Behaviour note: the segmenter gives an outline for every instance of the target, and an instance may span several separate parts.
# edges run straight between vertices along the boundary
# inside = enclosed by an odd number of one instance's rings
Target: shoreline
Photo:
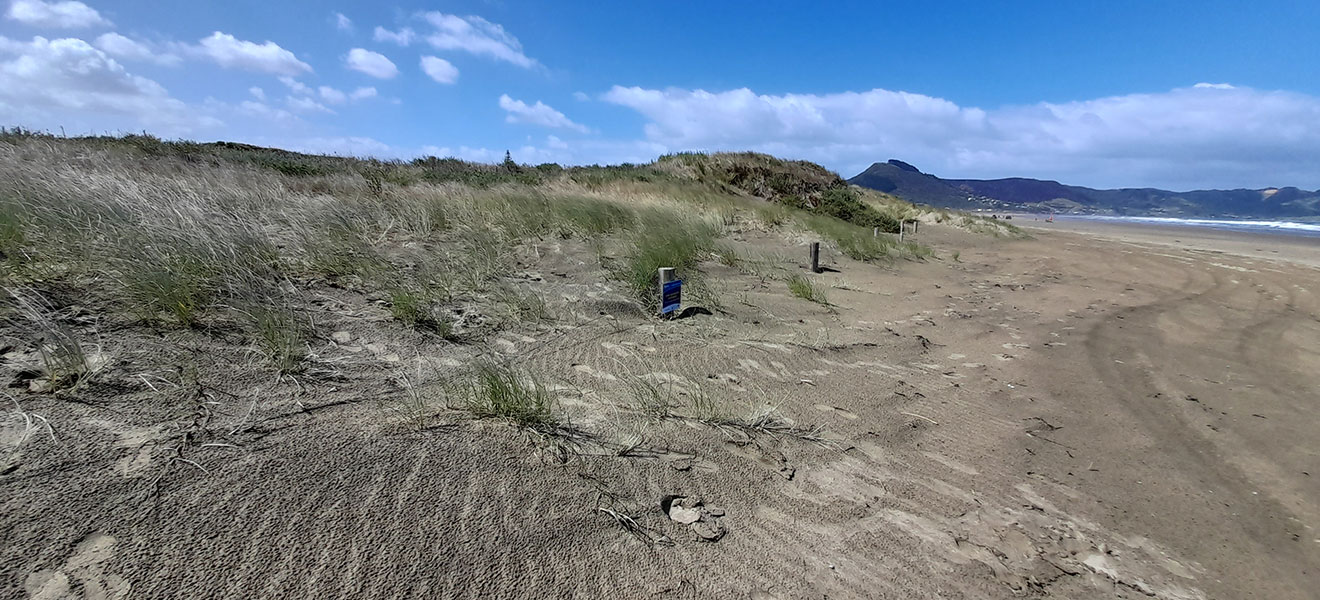
[[[1014,224],[1035,234],[1046,232],[1079,234],[1089,237],[1145,246],[1156,246],[1205,252],[1230,254],[1247,258],[1286,262],[1320,268],[1320,237],[1284,231],[1248,231],[1219,229],[1207,227],[1143,222],[1122,222],[1072,219],[1057,219],[1052,223],[1033,221]]]

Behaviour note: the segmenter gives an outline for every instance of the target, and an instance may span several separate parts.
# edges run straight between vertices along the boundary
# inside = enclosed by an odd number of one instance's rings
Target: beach
[[[806,275],[829,294],[826,306],[787,296],[781,285],[714,262],[705,267],[727,301],[711,314],[661,322],[600,300],[585,286],[563,288],[589,316],[543,328],[499,333],[491,349],[546,374],[564,409],[620,406],[621,382],[631,375],[678,390],[684,402],[721,397],[731,413],[770,403],[778,416],[753,426],[710,418],[665,417],[621,447],[584,438],[551,443],[519,429],[440,416],[427,428],[407,429],[387,419],[408,390],[381,383],[325,386],[301,397],[278,385],[255,401],[213,393],[196,415],[185,404],[167,413],[114,399],[87,403],[29,399],[23,408],[55,423],[51,444],[42,429],[28,430],[22,465],[5,485],[5,597],[54,597],[74,589],[85,597],[260,596],[915,598],[1312,598],[1320,574],[1320,488],[1314,389],[1320,381],[1320,271],[1306,254],[1314,240],[1110,225],[1030,227],[1031,239],[994,238],[928,222],[915,237],[938,252],[934,258],[870,265],[826,252],[827,272]],[[414,352],[362,320],[330,324],[356,355]],[[569,282],[599,278],[566,241],[543,247],[539,267]],[[731,236],[741,251],[784,249],[784,239],[747,228]],[[167,433],[169,418],[194,425],[186,456]],[[690,499],[692,526],[663,503]],[[589,416],[570,422],[587,430],[609,424]]]

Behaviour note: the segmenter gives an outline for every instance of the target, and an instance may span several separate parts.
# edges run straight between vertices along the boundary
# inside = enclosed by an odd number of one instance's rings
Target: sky
[[[403,159],[431,155],[497,163],[507,150],[520,163],[599,164],[650,161],[662,154],[681,151],[749,150],[821,163],[846,177],[893,157],[949,178],[1035,177],[1094,187],[1158,187],[1168,189],[1320,187],[1320,2],[1139,1],[716,2],[310,1],[0,0],[0,125],[74,134],[149,133],[170,139],[227,140],[313,152]]]

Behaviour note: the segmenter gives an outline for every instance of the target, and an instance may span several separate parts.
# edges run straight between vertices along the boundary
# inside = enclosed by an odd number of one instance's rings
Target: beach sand
[[[711,315],[660,322],[599,300],[601,274],[546,248],[540,259],[587,318],[498,336],[491,350],[547,374],[565,407],[626,407],[620,381],[635,375],[679,390],[678,403],[719,396],[732,415],[770,402],[791,424],[775,434],[669,418],[636,433],[634,448],[545,440],[508,426],[453,419],[418,432],[384,425],[398,387],[311,381],[307,393],[261,381],[261,396],[210,394],[206,403],[154,408],[113,398],[91,404],[32,399],[23,408],[54,423],[53,437],[11,419],[3,434],[24,449],[4,475],[0,596],[45,598],[424,597],[651,598],[1314,598],[1320,583],[1320,424],[1316,392],[1320,377],[1320,285],[1313,240],[1086,224],[1085,233],[1033,228],[1033,240],[1000,240],[929,224],[915,237],[937,249],[940,258],[875,266],[827,256],[832,272],[807,275],[828,290],[829,308],[788,296],[782,284],[712,263],[706,266],[727,300]],[[700,496],[707,511],[691,526],[660,512],[663,498]],[[751,231],[734,236],[739,245],[806,256],[806,250]],[[353,344],[369,344],[377,334],[365,316],[354,322]],[[327,362],[347,354],[331,345],[317,350]],[[386,339],[378,354],[412,355]],[[574,424],[600,431],[601,422],[585,417]]]

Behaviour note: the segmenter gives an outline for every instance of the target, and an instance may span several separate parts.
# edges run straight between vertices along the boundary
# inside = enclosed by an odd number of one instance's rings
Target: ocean
[[[1288,221],[1261,220],[1205,219],[1193,219],[1157,217],[1111,216],[1079,215],[1055,215],[1056,220],[1083,220],[1119,223],[1141,223],[1185,227],[1196,227],[1225,230],[1288,235],[1299,235],[1313,237],[1320,237],[1320,223],[1307,223]]]

